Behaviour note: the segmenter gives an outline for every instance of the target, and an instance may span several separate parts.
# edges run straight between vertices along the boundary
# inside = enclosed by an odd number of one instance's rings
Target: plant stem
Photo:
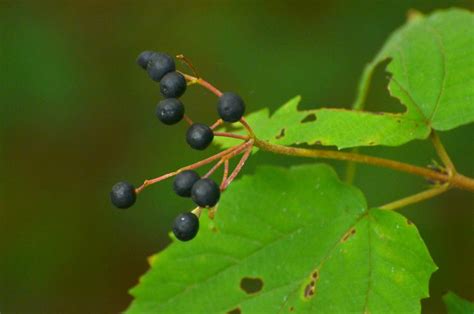
[[[214,132],[214,135],[217,136],[232,138],[244,140],[248,140],[250,138],[247,136],[236,134],[224,132]]]
[[[449,184],[445,184],[440,186],[432,188],[410,196],[406,197],[384,205],[379,207],[379,208],[387,210],[393,210],[407,206],[412,204],[417,203],[436,196],[441,194],[449,190]]]
[[[204,79],[195,77],[184,73],[180,72],[185,78],[187,81],[194,82],[202,86],[207,89],[213,93],[218,97],[222,96],[222,92],[215,87]]]
[[[470,191],[474,191],[474,179],[466,177],[457,173],[451,176],[447,174],[441,173],[425,168],[388,159],[364,155],[356,153],[325,150],[311,149],[291,147],[273,144],[255,138],[255,146],[263,150],[279,154],[286,155],[313,158],[321,158],[351,161],[359,163],[368,164],[392,169],[432,179],[446,183],[449,182],[452,186]]]
[[[223,120],[222,119],[218,119],[215,123],[210,126],[211,129],[213,130],[219,126],[223,123]]]
[[[188,125],[192,125],[193,123],[192,119],[190,119],[190,117],[186,115],[184,115],[183,118]]]
[[[252,150],[252,145],[250,145],[247,149],[237,165],[233,171],[227,179],[221,186],[221,190],[225,190],[235,178],[241,170],[243,167],[246,161],[250,155]],[[253,143],[252,139],[251,141],[248,142],[253,144]]]
[[[141,192],[146,187],[153,184],[164,180],[174,176],[185,170],[190,170],[195,169],[210,163],[213,161],[223,157],[226,157],[230,158],[241,152],[250,145],[252,145],[252,141],[248,141],[250,142],[245,142],[238,145],[225,150],[219,153],[200,161],[195,163],[188,166],[183,167],[173,172],[171,172],[153,179],[145,180],[143,184],[139,187],[135,189],[137,194]]]
[[[455,167],[448,154],[439,137],[435,131],[433,130],[430,135],[434,148],[435,148],[436,152],[446,168],[449,174],[453,174],[456,172]]]

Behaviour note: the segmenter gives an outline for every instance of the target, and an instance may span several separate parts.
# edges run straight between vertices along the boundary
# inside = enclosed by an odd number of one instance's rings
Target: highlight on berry
[[[199,76],[191,62],[181,54],[175,57],[193,74],[189,74],[177,69],[175,60],[169,54],[147,50],[140,53],[136,60],[137,65],[147,72],[152,81],[159,83],[159,91],[163,99],[158,101],[155,113],[159,121],[165,125],[178,125],[182,120],[188,127],[182,127],[183,136],[190,147],[197,150],[205,150],[212,142],[215,137],[225,137],[235,139],[237,144],[218,153],[196,162],[155,178],[145,180],[143,184],[136,188],[131,184],[125,181],[120,181],[113,186],[109,196],[114,207],[124,209],[132,206],[141,192],[153,184],[175,177],[172,186],[173,190],[178,196],[188,198],[198,206],[191,211],[185,212],[177,216],[172,225],[172,230],[176,238],[181,241],[189,241],[197,235],[199,228],[199,219],[204,209],[208,210],[209,217],[213,220],[221,194],[225,191],[240,172],[251,153],[254,143],[254,137],[253,132],[243,116],[245,112],[245,103],[239,95],[233,92],[227,92],[223,93],[213,85]],[[180,99],[192,85],[202,87],[217,97],[217,107],[215,120],[212,124],[196,123],[185,113],[185,103]],[[246,131],[247,135],[216,131],[226,123],[240,123]],[[208,165],[212,165],[207,171],[200,175],[197,170]],[[215,177],[217,170],[221,171],[220,179],[217,183],[211,176]],[[240,157],[235,163],[231,164],[232,159]]]

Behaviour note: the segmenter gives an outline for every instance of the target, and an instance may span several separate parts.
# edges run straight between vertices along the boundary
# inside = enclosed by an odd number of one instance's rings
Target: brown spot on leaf
[[[356,229],[355,228],[351,228],[343,237],[341,241],[341,242],[345,242],[352,236],[356,233]]]
[[[322,142],[319,140],[318,140],[314,142],[316,143],[314,144],[318,145],[322,145]]]
[[[240,282],[240,288],[246,292],[248,294],[255,294],[261,291],[263,287],[263,280],[260,278],[243,277]]]
[[[240,308],[238,307],[236,308],[231,310],[226,313],[228,314],[241,314],[242,312]]]
[[[372,146],[375,145],[375,142],[371,141],[367,144],[370,145]]]
[[[312,273],[311,277],[316,281],[318,279],[319,275],[319,271],[317,270],[316,270]]]
[[[278,139],[283,138],[285,135],[285,128],[283,128],[279,131],[281,132],[274,138]]]
[[[293,312],[294,311],[294,307],[292,305],[289,309],[290,312]]]
[[[312,114],[308,114],[302,121],[301,119],[301,123],[305,123],[309,122],[316,121],[317,118],[315,114],[314,113],[310,113]]]
[[[314,281],[312,281],[307,285],[306,286],[304,292],[304,296],[307,300],[308,299],[314,296],[315,292],[315,286]]]
[[[413,222],[411,220],[407,219],[407,224],[409,225],[413,225]]]

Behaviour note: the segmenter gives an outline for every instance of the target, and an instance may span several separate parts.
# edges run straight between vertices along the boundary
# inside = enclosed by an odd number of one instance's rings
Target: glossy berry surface
[[[188,241],[194,238],[198,232],[199,228],[199,219],[194,213],[189,212],[178,215],[175,219],[173,225],[173,232],[177,239],[184,241]]]
[[[173,183],[173,188],[176,193],[180,196],[185,197],[190,197],[191,195],[191,190],[193,186],[200,178],[199,174],[196,172],[191,170],[187,170],[177,174]]]
[[[162,77],[160,84],[160,91],[163,96],[167,98],[177,98],[183,95],[186,90],[187,85],[186,81],[184,77],[181,73],[175,72],[170,72]]]
[[[160,121],[167,125],[172,125],[177,123],[183,118],[185,109],[181,101],[175,98],[168,98],[159,102],[156,109],[156,115]]]
[[[146,67],[148,74],[152,80],[159,82],[166,74],[172,72],[176,69],[174,60],[169,55],[160,52],[156,52],[151,55]]]
[[[110,193],[110,197],[111,201],[116,207],[124,209],[130,207],[135,203],[136,199],[136,194],[134,186],[127,182],[124,181],[116,183],[112,188],[112,190]]]
[[[234,122],[239,121],[245,112],[245,104],[240,96],[232,92],[226,92],[219,98],[217,107],[218,113],[221,119],[227,122]]]
[[[136,60],[136,62],[141,68],[146,69],[148,65],[149,62],[155,53],[156,52],[150,51],[144,51],[140,53]]]
[[[212,141],[214,137],[214,133],[210,127],[204,124],[198,123],[194,123],[188,128],[186,135],[186,140],[189,145],[193,148],[199,150],[203,150],[209,146]]]
[[[220,188],[213,180],[208,178],[203,178],[205,179],[201,179],[194,184],[191,191],[191,195],[192,199],[198,206],[203,207],[212,207],[216,205],[219,200],[220,196]]]

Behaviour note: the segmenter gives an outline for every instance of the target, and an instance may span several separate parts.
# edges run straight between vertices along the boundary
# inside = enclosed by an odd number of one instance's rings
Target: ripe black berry
[[[218,113],[222,120],[229,122],[235,122],[241,119],[245,111],[245,104],[240,96],[232,92],[226,92],[219,98],[217,107]]]
[[[173,225],[173,233],[175,234],[176,238],[182,241],[189,241],[195,237],[199,229],[199,219],[194,213],[189,212],[178,215],[175,219]]]
[[[181,73],[177,72],[170,72],[162,77],[160,84],[160,90],[162,95],[167,98],[177,98],[184,94],[187,86],[186,81],[184,77]]]
[[[190,197],[191,195],[191,190],[193,186],[200,178],[199,174],[194,171],[190,170],[187,170],[177,174],[173,183],[173,188],[176,193],[180,196],[185,197]]]
[[[212,129],[208,126],[204,124],[198,123],[193,123],[187,131],[186,138],[187,143],[193,148],[199,150],[203,150],[209,146],[213,139],[214,135]]]
[[[143,52],[139,54],[136,61],[139,66],[144,69],[146,69],[148,65],[149,62],[155,53],[156,52],[150,51],[143,51]]]
[[[112,188],[112,190],[110,193],[110,197],[111,201],[116,207],[124,209],[130,207],[135,203],[136,199],[136,194],[134,186],[127,182],[124,181],[116,183]]]
[[[184,114],[184,106],[181,101],[175,98],[168,98],[159,102],[156,109],[156,115],[161,122],[168,125],[176,124],[178,122],[183,118]]]
[[[173,59],[169,55],[160,52],[156,52],[151,55],[146,67],[148,74],[152,80],[159,82],[163,77],[165,75],[170,72],[175,71],[175,64]]]
[[[219,200],[220,196],[220,189],[218,185],[212,180],[208,178],[204,178],[197,181],[193,186],[191,191],[191,195],[192,199],[198,206],[203,207],[212,207],[216,205]]]

